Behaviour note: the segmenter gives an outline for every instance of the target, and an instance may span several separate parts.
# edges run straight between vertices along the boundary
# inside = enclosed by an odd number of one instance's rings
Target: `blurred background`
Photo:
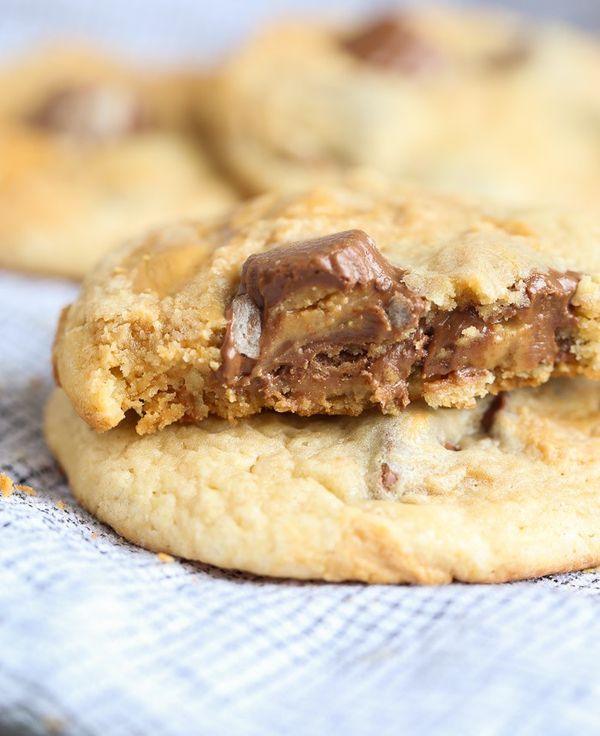
[[[33,43],[59,37],[95,38],[136,56],[154,58],[163,61],[177,61],[183,59],[207,59],[234,44],[242,36],[265,20],[292,14],[339,14],[375,12],[380,8],[402,5],[419,6],[429,3],[417,0],[409,3],[385,0],[45,0],[0,0],[0,53],[9,54]],[[532,15],[566,20],[594,30],[600,29],[600,2],[596,0],[504,0],[496,3],[465,2],[461,5],[494,5]]]

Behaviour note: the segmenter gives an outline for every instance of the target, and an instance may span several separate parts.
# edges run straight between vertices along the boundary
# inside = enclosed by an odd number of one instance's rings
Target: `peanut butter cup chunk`
[[[596,221],[534,211],[513,213],[390,183],[375,176],[353,175],[337,186],[326,186],[293,196],[268,195],[241,206],[223,220],[175,225],[156,230],[109,256],[85,282],[79,299],[64,312],[56,337],[54,359],[57,378],[80,415],[93,427],[102,431],[118,424],[129,410],[138,415],[137,432],[147,434],[179,420],[198,422],[211,414],[232,419],[270,409],[302,415],[331,414],[357,415],[371,408],[393,416],[421,397],[433,407],[471,407],[479,397],[522,386],[536,386],[556,374],[600,377],[600,227]]]
[[[351,230],[251,255],[244,264],[239,289],[228,312],[229,323],[222,349],[224,381],[252,401],[257,392],[276,408],[305,413],[318,404],[325,412],[346,404],[347,413],[359,413],[372,394],[379,391],[383,407],[408,404],[407,377],[423,337],[417,330],[425,302],[403,285],[401,271],[385,259],[365,231]]]

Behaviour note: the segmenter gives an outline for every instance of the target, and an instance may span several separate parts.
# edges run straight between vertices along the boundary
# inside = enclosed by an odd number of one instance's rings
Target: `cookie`
[[[489,10],[416,10],[343,28],[299,23],[269,27],[237,52],[198,93],[199,117],[232,175],[251,193],[277,188],[297,189],[335,176],[353,166],[369,166],[393,177],[411,178],[429,187],[516,204],[554,203],[596,207],[600,192],[600,44],[579,32],[543,25],[532,27],[523,22]]]
[[[243,205],[222,220],[162,228],[110,255],[86,280],[78,300],[62,314],[54,350],[55,375],[79,413],[95,429],[106,430],[117,425],[131,409],[139,415],[138,433],[152,432],[178,420],[199,421],[213,413],[233,420],[268,408],[299,414],[358,414],[372,407],[397,415],[411,401],[422,396],[430,406],[471,407],[478,397],[519,386],[543,384],[552,374],[600,376],[600,232],[598,223],[540,211],[514,212],[484,208],[453,198],[392,184],[377,176],[356,174],[341,185],[320,187],[298,195],[267,195]]]
[[[74,411],[64,393],[57,389],[47,408],[45,432],[50,447],[66,473],[75,496],[83,506],[130,541],[150,549],[212,564],[270,576],[393,583],[498,582],[589,567],[600,564],[600,384],[582,379],[555,379],[542,387],[485,399],[473,410],[433,409],[415,403],[396,418],[373,412],[357,417],[307,418],[267,413],[231,424],[213,417],[197,426],[174,425],[152,435],[138,438],[130,421],[104,434],[95,433]]]
[[[0,72],[0,159],[3,165],[0,180],[0,265],[79,278],[108,250],[140,230],[186,216],[209,216],[220,212],[235,200],[234,192],[215,171],[207,156],[186,126],[183,102],[187,79],[138,73],[92,52],[72,50],[48,50]]]

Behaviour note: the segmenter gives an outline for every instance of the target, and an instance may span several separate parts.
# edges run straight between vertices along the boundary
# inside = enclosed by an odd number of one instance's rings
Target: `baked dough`
[[[67,475],[75,497],[88,510],[127,539],[149,549],[215,565],[271,576],[392,583],[499,582],[589,567],[600,564],[600,384],[582,379],[559,379],[533,390],[518,390],[500,398],[483,400],[474,410],[430,409],[415,403],[397,418],[370,412],[359,417],[307,418],[267,413],[232,424],[214,417],[196,426],[175,425],[140,439],[130,421],[104,434],[97,434],[77,416],[63,391],[56,390],[47,407],[45,431],[49,446]]]
[[[477,397],[522,385],[542,384],[554,372],[600,376],[600,236],[597,222],[543,211],[515,212],[484,208],[453,198],[392,184],[376,176],[356,174],[342,185],[321,187],[295,196],[266,195],[241,206],[220,222],[183,223],[160,229],[111,254],[86,280],[78,300],[64,312],[57,333],[54,355],[56,376],[82,418],[99,431],[116,426],[131,408],[139,414],[138,433],[152,432],[180,419],[199,421],[211,413],[235,419],[266,407],[303,414],[356,414],[374,404],[394,414],[410,400],[422,395],[431,406],[469,407]],[[432,323],[446,310],[479,316],[499,314],[497,329],[466,327],[456,344],[478,349],[488,338],[501,347],[511,344],[507,361],[466,363],[428,376],[411,373],[400,402],[381,400],[377,391],[357,398],[345,382],[337,394],[316,402],[288,400],[285,389],[274,397],[264,393],[245,395],[223,378],[223,345],[230,323],[230,312],[248,256],[276,252],[282,264],[297,243],[350,231],[361,230],[371,249],[401,273],[402,289],[409,289],[425,311],[418,328],[409,325],[400,351],[409,350],[414,342],[433,344]],[[539,322],[537,312],[523,328],[504,315],[528,309],[533,301],[526,285],[532,279],[571,272],[577,274],[568,308],[571,325],[561,358],[540,356],[534,331]],[[339,321],[336,310],[345,308],[349,295],[334,288],[321,299],[307,303],[297,334],[316,345],[322,339],[316,319]],[[346,363],[378,354],[359,331],[340,354],[327,355],[344,373]],[[536,356],[522,369],[510,356],[531,342]],[[289,266],[292,279],[308,286],[300,261]],[[293,394],[302,376],[294,376],[287,387]],[[301,370],[310,371],[316,364],[307,358]],[[350,319],[338,329],[349,330]]]
[[[209,82],[198,85],[198,114],[228,170],[251,194],[275,188],[297,189],[335,176],[353,166],[369,166],[394,177],[411,178],[430,187],[513,204],[554,204],[596,207],[600,196],[600,46],[592,36],[566,28],[540,23],[533,26],[497,11],[432,8],[408,11],[381,24],[365,21],[353,27],[300,23],[278,24],[267,28],[230,57]]]
[[[189,129],[189,109],[186,109],[190,79],[185,76],[135,71],[113,59],[87,49],[55,48],[40,52],[0,70],[0,266],[79,278],[84,275],[100,256],[133,234],[160,223],[188,216],[212,216],[230,205],[236,198],[232,188],[219,176],[210,163],[201,143]]]

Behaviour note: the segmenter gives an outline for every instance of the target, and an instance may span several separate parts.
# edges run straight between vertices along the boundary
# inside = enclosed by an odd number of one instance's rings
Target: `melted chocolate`
[[[526,280],[525,289],[528,306],[499,309],[496,315],[486,320],[481,319],[474,307],[436,313],[427,329],[430,334],[423,370],[424,378],[443,376],[466,367],[487,369],[499,367],[516,372],[529,372],[542,364],[550,365],[569,357],[565,344],[574,327],[575,319],[570,306],[570,300],[577,286],[578,276],[572,272],[561,274],[551,271],[545,274],[535,272]],[[474,329],[478,335],[475,339],[460,340],[464,333]]]
[[[300,414],[326,410],[338,400],[349,398],[354,405],[377,403],[385,409],[408,404],[410,379],[427,381],[479,375],[484,370],[524,374],[538,367],[568,360],[575,320],[570,303],[578,283],[577,273],[532,273],[521,286],[523,306],[499,306],[484,319],[473,304],[446,311],[431,306],[427,313],[425,301],[404,284],[404,272],[387,261],[364,231],[351,230],[249,256],[243,268],[240,286],[227,315],[229,321],[222,347],[221,382],[247,397],[260,397],[267,406],[282,401]]]
[[[272,398],[292,392],[298,397],[311,396],[311,401],[324,402],[330,397],[349,393],[359,395],[378,389],[392,401],[407,403],[407,379],[418,352],[416,334],[425,301],[412,293],[402,282],[403,273],[384,258],[364,232],[352,230],[250,256],[244,265],[240,287],[228,313],[229,323],[222,349],[223,363],[221,373],[224,380],[261,393]],[[243,318],[252,314],[253,326]]]

